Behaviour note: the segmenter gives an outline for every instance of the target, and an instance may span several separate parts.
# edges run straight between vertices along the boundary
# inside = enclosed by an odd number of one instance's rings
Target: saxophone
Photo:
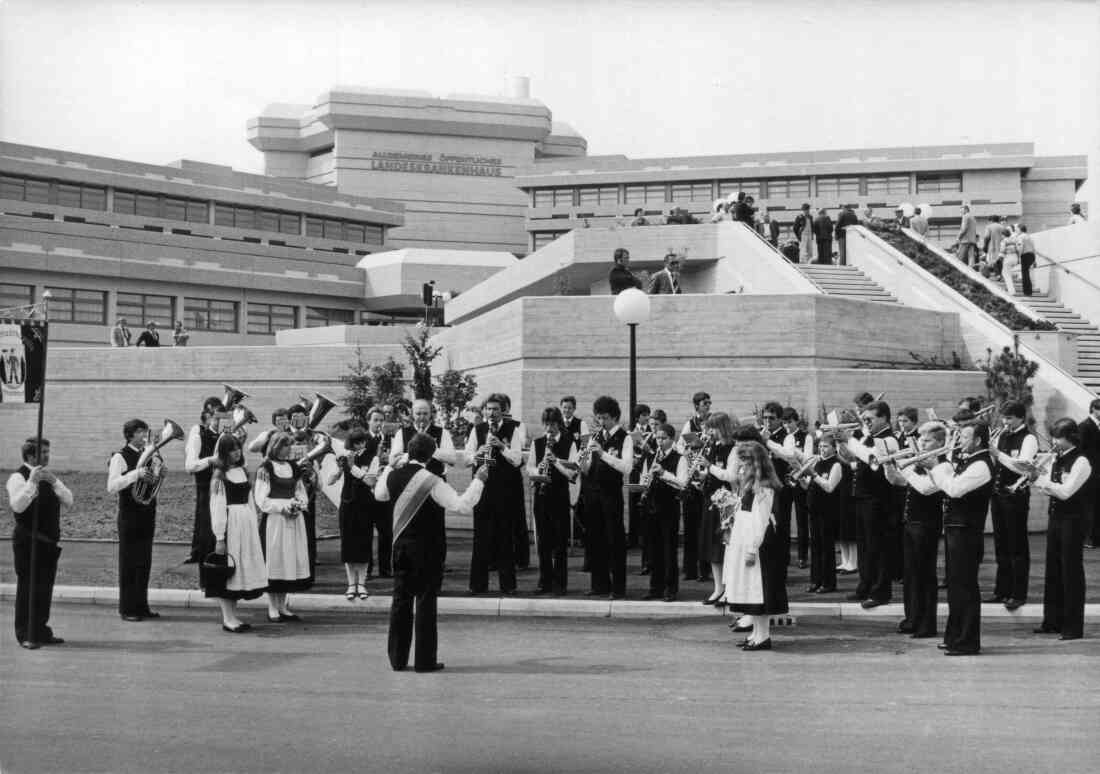
[[[711,452],[714,442],[713,436],[708,435],[700,449],[693,454],[688,473],[688,480],[689,484],[697,489],[702,489],[704,474],[709,468],[710,464],[709,456]]]

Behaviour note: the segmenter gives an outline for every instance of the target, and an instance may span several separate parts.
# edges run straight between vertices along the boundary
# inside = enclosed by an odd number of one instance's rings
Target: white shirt
[[[930,495],[941,490],[932,479],[931,475],[923,474],[914,468],[910,467],[900,473],[908,485],[914,489],[918,494],[925,495]],[[942,464],[949,465],[949,463],[943,463]]]
[[[935,485],[948,497],[954,499],[960,498],[988,483],[992,480],[992,474],[989,465],[974,464],[969,466],[959,474],[955,473],[951,463],[945,462],[936,466],[929,472],[929,476]]]
[[[228,522],[228,505],[225,487],[222,482],[216,480],[211,487],[209,506],[212,531],[217,540],[225,540]],[[243,467],[236,466],[229,469],[225,474],[225,478],[232,483],[241,484],[248,482],[248,475]]]
[[[1091,465],[1086,457],[1082,455],[1076,460],[1068,473],[1063,476],[1062,482],[1058,483],[1052,481],[1049,474],[1043,475],[1036,480],[1035,485],[1039,490],[1059,500],[1066,500],[1073,496],[1080,488],[1086,484],[1092,473]]]
[[[455,449],[450,433],[443,428],[440,441],[432,458],[449,465],[461,465],[466,464],[461,453]],[[392,439],[390,449],[390,457],[395,460],[405,454],[403,430],[399,428]],[[413,428],[416,432],[420,432],[414,424]]]
[[[850,455],[858,459],[865,464],[870,464],[870,458],[872,454],[878,457],[889,455],[899,450],[897,439],[891,435],[881,435],[877,434],[873,437],[874,447],[868,447],[863,444],[863,439],[849,438],[846,444],[846,448]],[[889,433],[888,429],[880,432],[884,434]]]
[[[257,508],[260,512],[270,514],[275,513],[286,514],[292,502],[297,502],[301,509],[305,509],[308,505],[308,493],[302,478],[298,479],[295,490],[295,495],[292,499],[270,498],[270,483],[262,471],[257,474],[253,489],[253,497]],[[281,478],[289,478],[293,474],[292,463],[283,461],[272,461],[272,467]]]
[[[444,509],[468,516],[472,515],[474,507],[480,499],[484,486],[483,482],[479,478],[474,478],[461,497],[454,488],[445,481],[439,479],[432,488],[430,495],[433,500]],[[388,478],[393,469],[387,466],[380,475],[374,489],[375,499],[381,502],[389,501]],[[420,462],[409,462],[410,465],[422,467]]]
[[[998,463],[1018,473],[1024,473],[1023,469],[1018,468],[1014,463],[1021,462],[1030,462],[1034,460],[1038,452],[1038,443],[1036,437],[1028,431],[1026,425],[1022,425],[1015,431],[1004,430],[1004,436],[1021,432],[1028,433],[1023,440],[1017,456],[1013,456],[996,450],[991,450]]]
[[[17,472],[11,475],[7,482],[7,492],[10,506],[15,513],[24,513],[37,497],[38,491],[38,486]],[[63,510],[73,505],[73,497],[71,492],[60,480],[55,478],[53,489],[59,500]]]
[[[526,431],[521,422],[515,428],[510,443],[507,448],[501,450],[502,457],[510,464],[517,468],[523,465],[523,450],[526,440]],[[476,431],[472,429],[468,436],[465,451],[468,464],[472,464],[478,448]],[[488,423],[488,431],[487,436],[492,433],[492,425]]]
[[[579,419],[580,427],[578,434],[578,436],[588,435],[590,431],[588,425],[583,419]],[[566,425],[570,424],[572,420],[571,418],[564,420]],[[573,439],[579,444],[579,438]]]
[[[783,440],[782,445],[770,439],[766,442],[767,448],[776,456],[791,464],[800,464],[813,454],[813,437],[811,433],[807,433],[802,448],[798,448],[797,440],[793,432],[788,431]]]
[[[727,483],[732,483],[738,479],[738,460],[735,445],[730,451],[725,462],[724,466],[716,464],[711,464],[708,469],[709,474],[717,479]]]
[[[193,425],[190,430],[185,445],[185,462],[184,466],[187,473],[194,474],[203,471],[209,468],[211,464],[209,457],[201,457],[201,440],[200,425]]]
[[[565,467],[561,462],[561,458],[557,458],[553,466],[563,475],[571,481],[577,476],[576,471]],[[535,459],[536,454],[532,453],[527,466],[528,475],[537,475],[539,466],[542,458]],[[566,461],[576,463],[579,453],[575,443],[570,443],[569,446],[570,451]],[[548,441],[543,456],[545,457],[546,450],[552,445]]]
[[[817,474],[813,475],[812,480],[817,486],[827,493],[831,493],[842,483],[843,477],[842,464],[835,454],[827,460],[830,464],[828,478]]]
[[[132,485],[141,478],[140,467],[136,468],[128,473],[126,471],[127,463],[120,453],[116,452],[111,458],[109,464],[107,490],[110,494],[115,494]],[[133,445],[129,447],[140,453],[142,449],[136,449]]]
[[[629,476],[633,468],[633,441],[628,432],[624,440],[620,456],[616,456],[610,453],[601,454],[601,460],[624,476]],[[620,430],[621,425],[617,424],[605,432],[608,438]],[[594,456],[590,456],[585,472],[589,471]]]
[[[676,450],[682,454],[687,451],[684,439],[684,434],[696,432],[692,428],[692,419],[698,420],[698,415],[686,421],[683,426],[675,446]],[[699,420],[701,424],[705,424],[705,419],[703,420]]]

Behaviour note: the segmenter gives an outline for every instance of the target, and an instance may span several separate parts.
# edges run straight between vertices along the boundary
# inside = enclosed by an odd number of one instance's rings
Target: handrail
[[[1100,293],[1100,286],[1083,276],[1078,272],[1065,268],[1066,264],[1089,259],[1100,258],[1100,254],[1089,255],[1071,259],[1063,262],[1052,258],[1046,254],[1036,251],[1037,260],[1035,270],[1044,269],[1057,268],[1087,285]],[[1048,262],[1046,265],[1040,266],[1038,262],[1039,257]]]
[[[774,245],[758,231],[743,221],[732,221],[735,223],[739,223],[754,235],[772,251],[778,255],[785,263],[793,267],[801,264],[791,262],[782,252],[778,247]],[[814,278],[814,277],[799,270],[799,273],[824,295],[828,293]]]

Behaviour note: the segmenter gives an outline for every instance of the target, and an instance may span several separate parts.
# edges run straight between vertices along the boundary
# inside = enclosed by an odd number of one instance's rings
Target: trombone
[[[926,460],[948,454],[959,449],[961,445],[959,440],[957,431],[953,431],[944,446],[915,454],[896,463],[898,470],[903,470],[913,465]]]
[[[896,463],[918,453],[910,447],[905,447],[896,452],[880,456],[872,453],[869,457],[868,465],[872,471],[878,471],[883,465]]]

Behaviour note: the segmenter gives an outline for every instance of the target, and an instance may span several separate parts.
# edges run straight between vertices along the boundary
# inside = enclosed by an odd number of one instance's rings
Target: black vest
[[[251,491],[251,485],[247,478],[246,472],[246,480],[241,483],[231,481],[223,476],[222,480],[225,490],[227,505],[231,506],[236,505],[244,505],[248,504]]]
[[[366,482],[350,474],[350,472],[345,472],[343,476],[343,485],[341,491],[341,503],[347,504],[356,503],[360,504],[373,500],[373,490]],[[381,443],[372,436],[369,436],[366,442],[366,446],[358,453],[349,456],[350,466],[359,467],[365,469],[369,468],[373,459]]]
[[[298,480],[301,476],[301,468],[296,464],[287,462],[291,470],[291,476],[287,478],[281,477],[276,474],[273,462],[269,460],[263,463],[263,467],[267,474],[270,490],[268,497],[271,499],[286,500],[294,499],[296,493]]]
[[[580,440],[582,424],[580,418],[574,415],[572,419],[566,424],[564,429],[571,435],[574,442],[577,446],[579,450],[580,447]]]
[[[853,475],[853,497],[877,499],[887,503],[892,496],[892,485],[885,476],[885,470],[881,467],[876,471],[871,470],[870,466],[859,461]],[[874,436],[865,436],[860,442],[867,448],[874,449],[878,446],[873,441],[891,438],[897,438],[887,429]],[[875,451],[877,455],[889,453],[888,451]]]
[[[664,513],[673,513],[678,514],[678,500],[682,491],[663,480],[658,480],[652,484],[649,497],[652,509]],[[680,462],[681,456],[675,449],[671,449],[663,458],[659,458],[660,450],[654,460],[664,470],[675,475]]]
[[[429,471],[438,476],[445,479],[446,464],[433,457],[428,462],[426,466]],[[403,426],[401,430],[404,451],[407,453],[409,448],[409,444],[414,436],[420,432],[413,426]],[[428,435],[433,438],[438,448],[442,444],[443,428],[434,424],[430,424],[424,432]]]
[[[56,541],[60,540],[60,502],[51,484],[42,480],[38,486],[37,498],[38,508],[38,533],[51,540]],[[35,505],[33,501],[24,512],[13,512],[16,525],[30,532],[32,525]],[[31,469],[28,465],[24,464],[16,471],[25,481],[29,480]]]
[[[906,489],[903,517],[904,523],[909,523],[925,525],[933,528],[938,532],[942,527],[945,504],[944,494],[938,491],[928,495],[921,494],[911,486]],[[917,475],[928,476],[927,472],[918,468],[914,470]]]
[[[785,482],[790,470],[790,464],[784,459],[773,453],[772,460],[775,471],[780,481]],[[770,440],[782,446],[788,434],[786,427],[780,427],[780,429],[770,435]]]
[[[944,498],[944,526],[961,527],[977,530],[984,529],[990,499],[993,489],[993,482],[991,481],[959,498]],[[977,453],[955,463],[955,472],[957,476],[972,466],[978,464],[986,465],[992,471],[988,453],[985,449]]]
[[[730,454],[734,448],[734,444],[727,444],[719,443],[713,446],[709,458],[710,463],[724,467]],[[708,472],[704,478],[703,487],[703,492],[709,506],[711,495],[719,489],[730,489],[731,485],[724,481],[715,477]]]
[[[841,470],[841,481],[832,492],[827,492],[816,483],[812,481],[807,491],[807,508],[817,515],[823,516],[828,524],[835,526],[839,523],[844,499],[846,495],[847,473],[846,467],[835,455],[827,459],[821,459],[813,467],[814,474],[828,479],[834,465],[838,465]]]
[[[569,480],[552,464],[549,468],[549,475],[551,480],[549,484],[549,490],[543,487],[540,493],[545,494],[552,491],[568,494],[568,488]],[[564,461],[568,460],[570,451],[574,444],[574,439],[567,431],[559,435],[555,444],[550,449],[558,459]],[[535,460],[541,462],[544,456],[548,438],[544,436],[534,441]]]
[[[208,458],[214,454],[217,442],[220,436],[203,425],[199,425],[199,431],[200,447],[199,458]],[[212,466],[205,469],[194,473],[196,487],[208,490],[213,472]]]
[[[601,458],[593,456],[589,473],[601,489],[607,490],[620,489],[623,484],[623,476],[619,471],[608,464]],[[627,435],[626,431],[620,426],[609,438],[600,441],[603,431],[594,436],[605,453],[613,452],[620,457]]]
[[[1081,516],[1084,512],[1089,486],[1088,481],[1066,500],[1061,500],[1053,496],[1050,497],[1048,513],[1051,518],[1076,518]],[[1061,483],[1076,461],[1083,456],[1079,448],[1074,448],[1056,457],[1052,464],[1050,478],[1054,483]]]
[[[1030,434],[1024,425],[1015,432],[1004,431],[998,439],[997,450],[1002,453],[1011,457],[1013,451],[1018,454],[1026,437]],[[1014,472],[1005,465],[997,464],[996,469],[995,491],[1001,494],[1008,494],[1008,488],[1018,481],[1021,474]],[[1026,484],[1016,491],[1025,499],[1029,492],[1029,486]]]
[[[155,498],[149,505],[139,505],[132,497],[132,485],[119,491],[118,495],[120,512],[130,515],[146,515],[155,513],[156,502]],[[142,452],[136,451],[128,444],[119,451],[126,465],[125,473],[129,473],[136,468]]]
[[[493,448],[491,456],[495,463],[491,470],[487,488],[491,488],[494,492],[499,493],[502,487],[522,490],[522,473],[520,469],[504,458],[501,449]],[[520,424],[511,419],[505,419],[500,422],[499,430],[494,434],[508,447],[511,443],[514,434]],[[475,427],[476,444],[479,448],[486,443],[490,432],[490,423],[485,422]]]
[[[395,544],[413,542],[425,547],[441,547],[445,545],[445,524],[444,520],[445,510],[437,505],[430,495],[420,507],[413,518],[395,541]],[[386,480],[387,488],[391,503],[395,503],[414,475],[422,469],[419,463],[404,465],[400,470],[390,470]]]

